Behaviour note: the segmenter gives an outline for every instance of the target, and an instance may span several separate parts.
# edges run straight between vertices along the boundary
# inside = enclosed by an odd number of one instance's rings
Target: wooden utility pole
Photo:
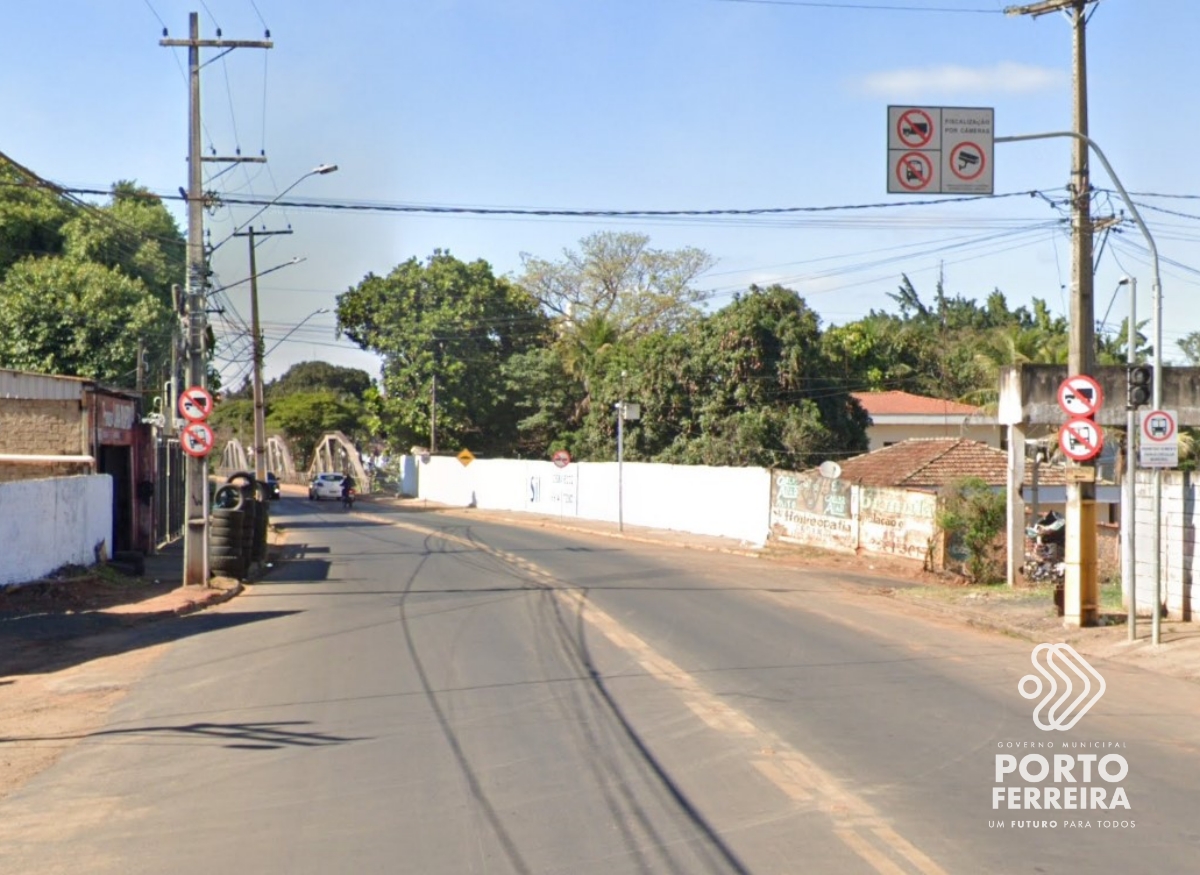
[[[242,236],[248,237],[251,303],[251,324],[253,356],[252,383],[254,415],[254,457],[255,479],[264,483],[267,473],[265,423],[265,403],[263,382],[264,344],[260,321],[256,259],[256,237],[292,234],[291,229],[271,231],[257,231],[251,226],[246,230],[233,233],[235,237]]]
[[[205,196],[203,191],[200,90],[200,48],[236,49],[246,47],[267,49],[273,47],[272,41],[206,40],[200,38],[198,13],[192,11],[189,15],[189,37],[185,39],[160,39],[160,47],[188,47],[189,64],[189,130],[187,202],[188,206],[188,261],[186,282],[188,386],[204,386],[206,382],[206,320],[208,270],[203,238],[203,223]],[[208,501],[208,459],[189,456],[186,468],[187,482],[184,516],[184,585],[208,585],[207,533]]]
[[[1076,136],[1073,140],[1070,190],[1072,201],[1072,266],[1068,371],[1070,375],[1091,375],[1095,367],[1095,328],[1093,282],[1093,228],[1090,210],[1089,142]],[[1070,626],[1093,626],[1098,618],[1097,532],[1095,499],[1094,462],[1069,464],[1080,472],[1076,479],[1069,478],[1067,487],[1064,604],[1064,624]],[[1006,13],[1037,16],[1055,11],[1065,11],[1071,18],[1073,34],[1073,130],[1084,137],[1088,136],[1086,57],[1086,9],[1097,0],[1045,0],[1034,4],[1006,9]]]

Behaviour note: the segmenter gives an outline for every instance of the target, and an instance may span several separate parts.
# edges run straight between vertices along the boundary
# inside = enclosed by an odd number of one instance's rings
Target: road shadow
[[[56,672],[100,658],[116,655],[225,629],[292,615],[299,611],[280,610],[230,613],[200,613],[179,617],[154,614],[154,621],[136,613],[111,613],[99,612],[31,615],[4,618],[0,623],[0,677]]]

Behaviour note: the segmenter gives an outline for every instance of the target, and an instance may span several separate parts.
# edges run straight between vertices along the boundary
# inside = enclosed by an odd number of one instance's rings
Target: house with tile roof
[[[991,486],[1002,488],[1007,484],[1007,452],[981,442],[965,438],[943,437],[909,439],[840,462],[842,480],[855,485],[931,491],[936,491],[948,483],[968,477],[979,478]],[[1040,486],[1061,486],[1064,481],[1063,469],[1044,465],[1040,470]],[[1031,465],[1026,472],[1026,486],[1031,482],[1032,469]]]
[[[986,413],[984,408],[895,390],[879,392],[859,392],[851,393],[867,413],[872,423],[868,429],[869,450],[876,450],[913,438],[964,438],[983,443],[990,447],[1001,448],[1003,432],[996,416]]]

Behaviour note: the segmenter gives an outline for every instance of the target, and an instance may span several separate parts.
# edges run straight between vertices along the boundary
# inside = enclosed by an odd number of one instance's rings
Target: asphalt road
[[[681,873],[1184,873],[1200,869],[1200,830],[1194,815],[1200,780],[1200,693],[1194,685],[1099,663],[1107,692],[1070,732],[1037,730],[1016,684],[1031,671],[1030,644],[936,619],[822,572],[797,570],[750,558],[675,549],[469,518],[285,499],[274,514],[289,534],[289,559],[232,603],[176,622],[180,632],[97,731],[80,740],[51,768],[0,804],[0,871],[7,873]],[[1123,755],[1129,773],[1113,785],[1094,777],[1090,786],[1124,789],[1131,810],[1013,810],[992,808],[995,756]],[[1056,786],[1009,776],[1004,785]]]

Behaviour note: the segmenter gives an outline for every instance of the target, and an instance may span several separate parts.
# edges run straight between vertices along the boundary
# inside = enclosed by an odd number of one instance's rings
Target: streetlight
[[[269,349],[264,352],[264,358],[276,349],[309,320],[317,315],[331,312],[330,308],[321,308],[312,312],[293,327]]]
[[[336,164],[321,164],[301,176],[236,229],[231,236],[244,236],[248,237],[249,251],[251,294],[251,326],[253,345],[254,450],[255,464],[255,479],[262,482],[266,480],[265,439],[265,404],[262,379],[263,360],[265,356],[263,340],[260,327],[255,250],[255,231],[252,224],[255,219],[303,181],[313,175],[326,175],[339,169]],[[259,232],[263,236],[291,232],[290,227],[287,231]]]

